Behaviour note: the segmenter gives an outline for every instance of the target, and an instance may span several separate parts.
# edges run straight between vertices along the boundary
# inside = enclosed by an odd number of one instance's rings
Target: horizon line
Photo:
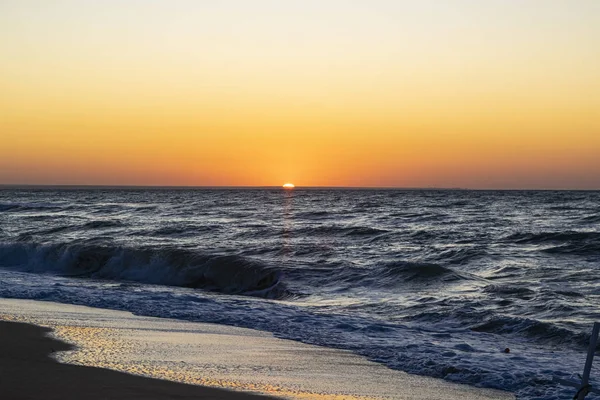
[[[254,186],[248,185],[105,185],[93,184],[89,185],[85,184],[4,184],[0,183],[0,189],[110,189],[118,190],[121,189],[169,189],[173,190],[208,189],[284,189],[281,185],[258,185]],[[370,190],[405,190],[409,191],[424,190],[457,191],[600,191],[600,188],[582,188],[578,189],[558,188],[479,188],[457,187],[412,187],[390,186],[297,186],[292,190],[313,189]]]

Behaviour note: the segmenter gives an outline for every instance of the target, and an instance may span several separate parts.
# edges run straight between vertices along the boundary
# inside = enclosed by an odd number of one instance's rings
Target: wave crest
[[[387,278],[396,278],[400,277],[403,281],[420,282],[443,281],[445,282],[466,279],[468,279],[452,269],[438,264],[398,261],[384,265],[383,270],[383,276]]]
[[[507,237],[508,240],[518,244],[547,245],[553,246],[545,248],[539,250],[546,253],[555,254],[590,255],[597,255],[600,251],[600,232],[586,231],[567,231],[563,232],[520,233],[516,233]]]
[[[74,277],[136,282],[194,288],[229,294],[244,295],[271,298],[284,298],[290,295],[281,280],[281,271],[272,268],[259,261],[235,255],[213,255],[174,248],[133,248],[86,243],[46,245],[20,242],[0,245],[0,267],[36,273],[52,273]]]
[[[600,240],[600,232],[590,232],[568,231],[563,232],[550,232],[528,233],[521,233],[523,232],[514,233],[506,238],[518,244],[542,244],[573,241],[592,240]]]
[[[295,233],[311,236],[335,236],[358,237],[366,237],[380,235],[389,233],[389,230],[367,226],[351,225],[321,225],[321,226],[301,228],[295,231]]]
[[[37,211],[46,210],[59,209],[63,208],[59,205],[50,203],[0,203],[0,212],[7,212],[30,211]]]
[[[482,332],[500,334],[514,334],[534,338],[539,342],[553,345],[574,344],[583,349],[588,345],[590,335],[564,328],[548,322],[544,322],[528,318],[524,318],[505,316],[495,316],[479,324],[472,326],[471,330],[478,332]]]

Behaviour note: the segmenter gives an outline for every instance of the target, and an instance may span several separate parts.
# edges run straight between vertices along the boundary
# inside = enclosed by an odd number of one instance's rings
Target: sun
[[[283,186],[284,189],[294,189],[295,187],[296,186],[292,183],[285,183]]]

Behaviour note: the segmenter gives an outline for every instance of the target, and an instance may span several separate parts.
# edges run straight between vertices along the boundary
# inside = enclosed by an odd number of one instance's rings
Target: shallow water
[[[0,319],[30,323],[50,327],[53,331],[52,336],[76,346],[73,351],[57,352],[52,355],[59,362],[105,368],[148,377],[206,386],[261,393],[291,400],[420,400],[425,398],[433,400],[510,400],[515,398],[509,393],[456,384],[437,379],[408,374],[390,369],[349,352],[308,345],[292,341],[274,338],[270,333],[242,328],[169,319],[134,316],[126,312],[38,301],[11,299],[0,299]]]
[[[395,369],[486,387],[515,391],[520,398],[560,398],[573,393],[552,383],[552,377],[565,377],[581,371],[592,321],[600,319],[600,192],[464,191],[280,189],[118,190],[4,190],[0,190],[0,295],[128,310],[139,314],[241,326],[273,332],[281,337],[350,350]]]

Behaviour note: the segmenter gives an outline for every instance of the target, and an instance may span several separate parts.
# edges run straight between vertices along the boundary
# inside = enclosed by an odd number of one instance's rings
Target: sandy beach
[[[3,399],[91,399],[190,399],[195,398],[233,400],[256,400],[268,397],[244,393],[146,378],[100,368],[62,364],[58,363],[49,357],[53,352],[71,350],[72,346],[47,336],[51,329],[28,324],[0,321],[0,389]]]
[[[0,386],[4,399],[181,399],[190,398],[223,399],[279,398],[300,399],[425,399],[513,399],[510,393],[482,389],[394,371],[350,353],[275,338],[268,333],[226,326],[135,316],[130,313],[46,302],[0,299],[0,339]]]

